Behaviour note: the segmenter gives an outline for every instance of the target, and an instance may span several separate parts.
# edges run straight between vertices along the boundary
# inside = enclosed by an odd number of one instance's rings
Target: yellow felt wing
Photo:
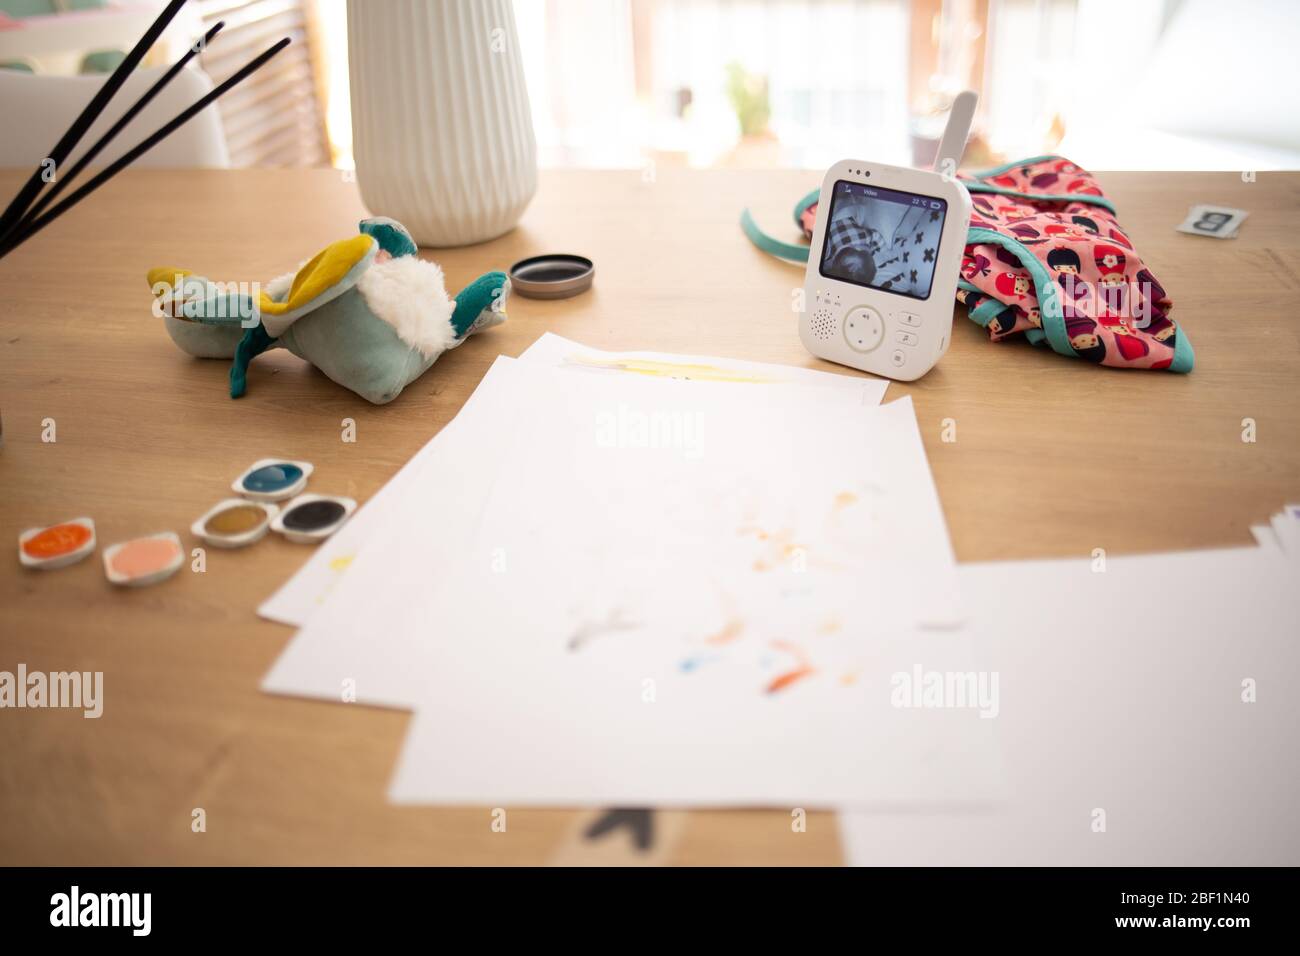
[[[359,235],[332,243],[299,269],[294,278],[285,301],[275,301],[263,291],[260,296],[259,307],[262,314],[270,316],[281,316],[299,310],[324,294],[333,291],[350,272],[377,249],[377,241],[369,235]]]

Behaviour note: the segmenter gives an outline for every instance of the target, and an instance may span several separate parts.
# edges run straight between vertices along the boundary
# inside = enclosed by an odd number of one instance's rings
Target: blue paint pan
[[[274,502],[290,498],[300,493],[305,487],[314,466],[308,462],[277,458],[266,458],[256,462],[242,473],[232,484],[232,490],[243,497],[253,500]]]

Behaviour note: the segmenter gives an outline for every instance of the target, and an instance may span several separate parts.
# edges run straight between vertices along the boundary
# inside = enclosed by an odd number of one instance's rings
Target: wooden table
[[[549,172],[517,230],[488,245],[433,252],[454,288],[478,273],[545,250],[585,253],[598,264],[594,290],[570,302],[511,301],[509,322],[447,355],[389,407],[372,407],[281,350],[254,362],[247,398],[226,397],[228,363],[192,360],[177,350],[151,313],[146,269],[175,264],[217,279],[267,280],[354,228],[363,211],[355,185],[329,170],[128,172],[0,264],[1,538],[13,545],[21,529],[90,514],[104,544],[155,530],[186,530],[253,458],[282,454],[315,462],[314,487],[366,499],[455,414],[497,354],[517,355],[548,329],[598,348],[685,351],[826,368],[800,347],[790,303],[803,272],[758,253],[740,234],[736,218],[747,203],[767,229],[793,233],[788,210],[818,179],[816,172],[661,171],[651,183],[638,172]],[[244,552],[207,551],[207,570],[133,592],[108,585],[99,555],[57,573],[24,573],[12,553],[0,574],[0,670],[103,670],[106,711],[98,721],[69,710],[0,710],[0,863],[536,864],[570,857],[580,817],[563,811],[511,810],[506,834],[492,832],[489,810],[389,807],[383,794],[409,719],[405,713],[265,696],[257,685],[291,633],[256,617],[253,609],[303,562],[307,552],[276,537]],[[1198,358],[1191,376],[1102,369],[1020,343],[991,344],[959,308],[950,352],[937,369],[914,385],[891,385],[887,398],[912,394],[959,560],[972,561],[1249,544],[1249,526],[1300,495],[1300,235],[1300,173],[1155,174],[1115,173],[1100,176],[1136,246],[1170,294]],[[672,863],[835,863],[840,858],[833,815],[811,814],[806,833],[792,833],[789,811],[688,813],[661,858]],[[1173,231],[1195,201],[1250,209],[1239,239],[1219,242]],[[357,443],[340,442],[342,419],[357,421]],[[943,418],[957,421],[957,442],[939,440]],[[205,809],[207,832],[191,832],[192,810]],[[1256,420],[1257,442],[1242,442],[1243,418]],[[0,185],[9,196],[21,177],[6,171]],[[49,419],[57,441],[41,441]]]

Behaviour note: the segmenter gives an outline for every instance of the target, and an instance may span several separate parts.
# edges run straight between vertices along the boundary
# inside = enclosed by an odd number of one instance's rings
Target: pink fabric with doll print
[[[1022,196],[972,190],[972,228],[986,228],[1014,241],[1041,263],[1058,286],[1066,333],[1074,353],[1098,364],[1125,368],[1164,369],[1173,363],[1178,327],[1169,316],[1173,303],[1142,260],[1108,208],[1070,196],[1104,196],[1092,175],[1062,157],[1045,157],[981,178],[963,177],[969,187],[981,182]],[[994,342],[1042,325],[1035,282],[1017,254],[993,242],[968,242],[961,270],[963,279],[982,293],[958,296],[970,306],[987,295],[1015,309],[1002,311],[987,324]]]

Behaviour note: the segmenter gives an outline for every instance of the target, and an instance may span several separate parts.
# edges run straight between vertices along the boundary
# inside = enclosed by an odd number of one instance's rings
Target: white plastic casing
[[[815,356],[899,381],[915,381],[932,368],[947,350],[951,335],[957,284],[971,211],[970,194],[958,180],[934,172],[845,159],[830,167],[823,181],[804,283],[805,308],[800,318],[800,341]],[[822,274],[821,262],[834,185],[841,181],[855,183],[945,200],[947,207],[928,298],[923,300],[839,280]]]

